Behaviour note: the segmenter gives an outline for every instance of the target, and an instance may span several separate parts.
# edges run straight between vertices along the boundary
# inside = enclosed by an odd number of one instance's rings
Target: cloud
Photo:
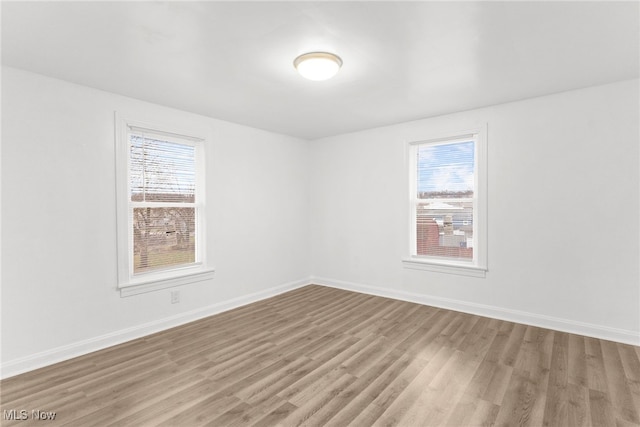
[[[418,148],[418,171],[417,175],[418,181],[418,191],[465,191],[474,189],[474,141],[447,144],[427,145]]]

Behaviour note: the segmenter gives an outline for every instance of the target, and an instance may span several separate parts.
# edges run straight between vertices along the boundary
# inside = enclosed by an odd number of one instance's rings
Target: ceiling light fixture
[[[337,73],[342,65],[342,61],[341,58],[334,54],[326,52],[312,52],[298,56],[293,63],[298,72],[304,77],[311,80],[318,81],[329,79]]]

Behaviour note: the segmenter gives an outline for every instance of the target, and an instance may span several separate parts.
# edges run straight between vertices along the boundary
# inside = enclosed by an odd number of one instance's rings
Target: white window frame
[[[115,115],[116,131],[116,180],[117,234],[118,288],[122,297],[204,281],[213,278],[214,269],[207,266],[206,245],[207,238],[205,216],[206,203],[205,198],[205,136],[168,127],[130,119],[120,116],[116,111]],[[164,136],[168,139],[195,146],[196,152],[196,249],[196,263],[142,273],[133,274],[133,240],[132,209],[137,204],[130,201],[130,152],[129,131],[134,130],[143,130],[156,135]]]
[[[402,261],[404,268],[476,277],[485,277],[488,270],[487,237],[488,225],[487,216],[488,212],[487,181],[487,124],[483,126],[462,131],[452,132],[429,138],[424,140],[408,142],[406,146],[406,164],[408,168],[408,179],[409,199],[407,204],[409,221],[408,240],[408,252]],[[473,260],[461,260],[421,255],[417,255],[416,205],[418,201],[417,196],[417,165],[415,160],[418,147],[422,145],[451,143],[465,139],[468,140],[473,139],[475,152],[474,179],[475,186],[473,200],[474,205],[473,216],[474,225]]]

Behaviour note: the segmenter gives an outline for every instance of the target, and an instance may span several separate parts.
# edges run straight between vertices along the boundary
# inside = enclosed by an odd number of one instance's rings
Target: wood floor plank
[[[509,343],[509,339],[514,328],[516,324],[511,322],[503,322],[498,329],[494,338],[487,351],[485,355],[485,360],[492,362],[500,362],[501,356]]]
[[[568,421],[568,393],[567,389],[568,383],[568,334],[559,332],[554,332],[554,340],[553,344],[549,377],[546,396],[546,402],[543,421],[544,425],[549,426],[567,425]]]
[[[178,370],[172,374],[161,377],[161,381],[151,384],[147,387],[133,388],[124,393],[120,392],[113,396],[111,401],[105,399],[94,402],[86,402],[90,407],[83,405],[72,408],[73,413],[66,413],[61,410],[60,418],[69,421],[69,425],[86,426],[103,426],[126,418],[147,407],[164,400],[169,394],[184,390],[196,383],[203,380],[202,376],[195,372],[184,373]]]
[[[443,346],[440,350],[421,370],[398,395],[396,399],[389,406],[376,421],[373,425],[384,425],[388,426],[399,425],[421,396],[423,392],[439,373],[453,355],[457,354],[455,350]]]
[[[502,402],[506,393],[511,376],[513,372],[513,367],[498,363],[496,364],[491,376],[489,379],[484,392],[480,397],[485,401],[492,403],[499,406]]]
[[[394,361],[385,370],[384,365],[373,367],[362,377],[343,392],[350,397],[354,397],[347,402],[345,398],[344,404],[340,409],[340,411],[327,421],[327,425],[338,427],[350,424],[360,415],[364,413],[369,414],[374,414],[373,419],[377,419],[380,414],[385,410],[387,405],[381,402],[381,397],[391,389],[390,384],[400,377],[405,370],[409,367],[411,360],[406,354],[391,352],[388,359]],[[394,398],[389,398],[390,403]],[[366,410],[371,407],[374,410]]]
[[[463,313],[459,316],[456,317],[460,319],[460,326],[456,328],[454,332],[450,335],[449,340],[451,347],[455,348],[459,348],[462,343],[469,333],[474,330],[475,325],[482,319],[480,317]]]
[[[324,407],[328,407],[332,413],[331,405],[337,408],[341,401],[338,398],[337,405],[335,403],[336,398],[342,390],[354,382],[357,378],[346,372],[342,372],[342,375],[338,377],[326,377],[322,384],[322,392],[317,392],[307,396],[304,400],[298,400],[298,404],[294,401],[290,402],[298,407],[285,420],[287,424],[294,425],[320,425],[330,416],[318,412]],[[322,415],[317,418],[316,415]]]
[[[618,344],[618,349],[629,389],[634,403],[633,404],[637,412],[640,412],[640,357],[633,346],[628,345]]]
[[[493,426],[499,410],[499,406],[478,398],[474,398],[470,395],[465,393],[458,402],[443,425],[450,426]]]
[[[585,350],[587,357],[587,381],[590,389],[600,391],[607,395],[609,391],[601,346],[601,340],[589,337],[585,337]]]
[[[219,393],[215,393],[208,398],[200,400],[193,404],[190,402],[186,404],[184,410],[175,410],[172,417],[167,417],[167,411],[164,411],[160,414],[155,414],[152,419],[152,424],[161,427],[168,427],[198,425],[225,425],[221,422],[218,424],[219,420],[229,419],[229,412],[237,410],[239,405],[248,406],[232,395],[226,395]],[[242,414],[235,412],[236,417]]]
[[[314,381],[309,379],[312,374],[314,376],[310,378],[317,378],[318,373],[324,362],[320,359],[316,360],[308,359],[302,365],[287,371],[287,376],[282,376],[278,378],[274,378],[274,382],[264,383],[262,388],[254,392],[244,400],[252,404],[261,405],[271,397],[275,395],[282,399],[281,395],[291,391],[293,386],[293,394],[300,389],[295,388],[294,384],[299,384],[304,380]]]
[[[297,407],[289,402],[285,402],[274,409],[251,425],[257,427],[266,427],[282,425],[283,421],[289,417],[297,408]]]
[[[522,348],[522,344],[527,328],[525,325],[515,324],[508,338],[503,351],[500,356],[499,362],[508,366],[513,366]]]
[[[34,419],[23,421],[12,419],[22,411],[43,410],[56,412],[56,419],[45,424],[55,426],[249,426],[302,425],[331,427],[385,425],[414,426],[600,426],[640,427],[640,347],[632,346],[402,301],[320,286],[311,285],[216,315],[1,381],[0,389],[1,426],[45,425]]]
[[[446,363],[438,372],[411,407],[403,416],[401,420],[401,425],[419,425],[426,420],[433,425],[443,425],[446,420],[450,418],[468,385],[475,373],[481,361],[475,355],[456,350]]]
[[[375,381],[382,387],[374,388],[375,392],[372,401],[367,398],[370,402],[363,411],[358,414],[352,420],[350,424],[355,426],[366,425],[373,425],[380,417],[398,398],[423,370],[429,363],[432,358],[414,357],[409,357],[409,363],[394,372],[395,375],[387,377],[383,376],[384,382]],[[437,348],[441,349],[445,347],[441,345]],[[452,353],[452,349],[446,350]],[[360,402],[364,399],[358,399]]]
[[[597,390],[589,389],[589,405],[591,420],[593,426],[614,426],[617,424],[613,408],[607,395],[603,392]]]
[[[288,402],[283,400],[276,395],[272,395],[260,405],[256,405],[243,401],[226,413],[220,416],[225,417],[223,426],[230,427],[250,426],[258,423],[272,412],[273,412],[273,408],[279,408],[285,405],[292,405]],[[220,425],[221,418],[219,417],[213,420],[211,424],[216,425]],[[229,416],[232,414],[237,414],[234,416]]]
[[[633,398],[628,385],[628,381],[618,350],[618,346],[613,342],[603,340],[601,346],[603,354],[603,360],[610,393],[610,399],[613,405],[616,418],[633,423],[640,424],[639,409],[635,407]]]
[[[535,409],[538,396],[536,390],[537,386],[535,381],[530,380],[528,373],[514,369],[506,394],[506,397],[501,405],[496,418],[496,426],[537,426],[542,425],[543,419]]]
[[[395,300],[391,300],[387,306],[375,313],[371,313],[369,322],[357,325],[358,329],[352,328],[345,331],[347,333],[357,336],[361,338],[368,335],[380,335],[380,331],[383,326],[401,312],[406,309],[406,302]]]
[[[529,377],[535,379],[538,388],[542,389],[546,393],[551,363],[554,336],[554,332],[552,331],[530,326],[526,330],[522,344],[516,360],[514,364],[514,370],[527,373]]]
[[[318,383],[322,382],[326,375],[330,374],[336,377],[342,376],[348,370],[340,363],[344,360],[349,358],[353,353],[357,352],[358,348],[353,346],[359,341],[356,338],[348,336],[339,340],[333,345],[325,351],[316,356],[312,355],[317,362],[317,367],[303,377],[277,394],[282,398],[287,400],[296,399],[296,396],[305,395],[310,389],[319,390]]]
[[[472,401],[482,398],[487,391],[490,382],[498,368],[499,364],[485,360],[481,361],[465,391],[466,396]],[[510,374],[507,383],[510,379]]]
[[[567,387],[568,398],[567,413],[567,425],[571,426],[582,427],[591,426],[591,417],[589,411],[589,392],[587,388],[583,386],[569,383]]]
[[[360,340],[359,344],[362,349],[342,363],[352,375],[359,377],[376,365],[394,348],[389,344],[393,342],[384,336],[373,337],[375,336],[369,336]]]
[[[585,347],[584,337],[577,335],[571,334],[569,335],[568,358],[568,383],[580,386],[584,388],[588,387],[586,354]]]
[[[203,379],[184,389],[176,390],[172,389],[166,390],[166,394],[164,398],[151,405],[145,406],[127,417],[119,420],[107,423],[106,426],[122,426],[160,424],[169,419],[177,420],[181,418],[186,418],[190,414],[197,415],[196,411],[191,409],[203,401],[221,402],[227,403],[237,398],[227,400],[225,396],[221,396],[218,392],[220,388],[219,384],[209,380]]]
[[[640,381],[640,358],[635,351],[633,346],[622,344],[617,344],[617,348],[620,355],[621,362],[623,365],[624,373],[629,380],[636,382]]]

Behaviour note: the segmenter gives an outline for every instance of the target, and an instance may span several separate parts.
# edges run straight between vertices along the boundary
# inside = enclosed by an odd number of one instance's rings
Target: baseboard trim
[[[640,345],[640,334],[634,331],[614,328],[521,311],[451,299],[420,294],[340,280],[312,276],[308,278],[290,282],[258,292],[224,301],[212,305],[85,340],[6,362],[0,363],[0,378],[3,379],[47,366],[152,334],[242,306],[281,294],[310,284],[314,284],[442,308],[493,318],[613,341],[633,345]]]
[[[307,278],[287,283],[258,292],[228,300],[165,318],[110,333],[13,360],[0,364],[0,378],[4,379],[80,356],[178,326],[213,315],[290,291],[311,284]]]
[[[565,332],[633,345],[640,346],[640,334],[631,330],[620,329],[527,312],[445,298],[426,295],[357,283],[320,277],[311,277],[311,283],[326,286],[373,295],[458,311],[477,315]]]

